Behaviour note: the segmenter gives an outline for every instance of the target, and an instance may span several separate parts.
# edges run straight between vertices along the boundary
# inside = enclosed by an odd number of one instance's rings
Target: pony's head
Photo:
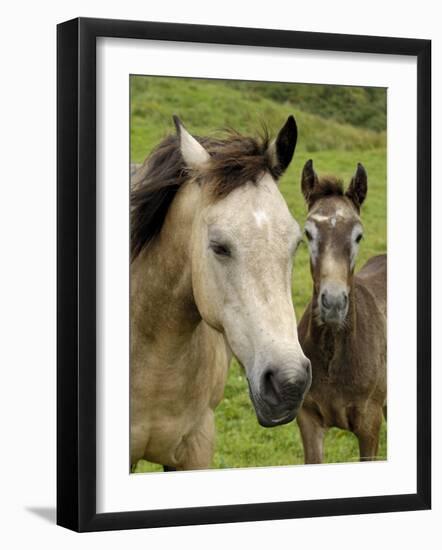
[[[191,241],[192,285],[194,299],[202,319],[210,326],[223,334],[228,345],[246,371],[251,397],[260,424],[267,427],[286,423],[294,419],[311,382],[310,362],[303,353],[298,340],[296,322],[292,300],[291,281],[293,258],[301,238],[301,232],[278,188],[277,181],[292,160],[297,140],[297,129],[295,120],[291,115],[273,142],[266,137],[259,141],[234,133],[224,140],[208,142],[194,138],[175,117],[175,121],[181,154],[192,184],[200,188],[200,200],[193,224]]]
[[[345,193],[341,181],[332,177],[317,178],[311,159],[304,166],[301,183],[302,191],[308,206],[308,215],[305,225],[305,231],[310,253],[310,263],[314,286],[314,311],[317,322],[339,327],[345,324],[349,306],[349,295],[351,288],[355,264],[360,242],[363,236],[363,229],[359,213],[367,192],[367,175],[363,166],[358,163],[356,171]]]

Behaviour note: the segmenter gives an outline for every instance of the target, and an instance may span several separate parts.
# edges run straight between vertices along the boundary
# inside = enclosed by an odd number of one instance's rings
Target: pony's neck
[[[200,194],[198,185],[187,183],[177,193],[169,209],[159,235],[144,249],[132,263],[131,272],[131,314],[134,322],[146,335],[161,330],[168,333],[176,332],[184,336],[195,329],[201,319],[193,297],[191,265],[191,238],[193,221],[199,206]]]

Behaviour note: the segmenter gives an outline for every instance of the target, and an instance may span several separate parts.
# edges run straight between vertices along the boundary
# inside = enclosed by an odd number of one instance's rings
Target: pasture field
[[[365,230],[356,267],[360,268],[369,257],[387,251],[385,94],[384,90],[365,90],[361,88],[333,88],[327,104],[327,90],[314,85],[278,84],[267,85],[252,83],[230,83],[223,81],[151,77],[131,77],[131,162],[140,163],[167,134],[174,132],[172,115],[177,113],[189,131],[195,135],[219,135],[223,128],[232,128],[245,134],[256,135],[264,122],[274,136],[291,113],[295,116],[298,126],[298,141],[293,161],[281,180],[280,187],[294,217],[302,225],[307,214],[300,188],[301,171],[306,161],[312,157],[317,174],[333,174],[342,178],[346,187],[359,161],[364,165],[368,174],[368,194],[361,213]],[[284,426],[267,429],[259,426],[249,397],[245,375],[235,360],[230,369],[224,397],[216,412],[216,449],[213,467],[224,468],[303,464],[303,450],[296,421]],[[293,298],[298,322],[310,299],[312,290],[307,247],[303,242],[296,255],[292,281]],[[325,438],[325,462],[345,462],[358,460],[358,447],[356,437],[348,432],[332,428]],[[160,471],[163,467],[140,460],[134,472]],[[379,458],[386,459],[387,429],[384,421],[381,433]],[[315,102],[319,105],[320,116],[315,114]]]

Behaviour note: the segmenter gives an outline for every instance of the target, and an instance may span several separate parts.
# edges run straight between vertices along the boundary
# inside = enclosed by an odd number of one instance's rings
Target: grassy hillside
[[[377,131],[383,131],[386,127],[386,112],[385,89],[347,86],[337,86],[302,84],[295,85],[291,84],[229,81],[228,85],[241,90],[250,98],[256,95],[263,96],[281,104],[290,103],[297,106],[300,110],[339,122]]]
[[[345,151],[380,149],[385,147],[385,132],[378,132],[341,123],[302,111],[297,104],[275,102],[261,95],[234,88],[225,81],[208,81],[191,79],[131,77],[131,146],[133,162],[141,162],[152,147],[160,138],[173,131],[172,114],[178,114],[188,129],[197,135],[212,134],[229,127],[245,133],[255,134],[265,124],[274,132],[278,130],[290,113],[295,115],[298,123],[299,133],[298,151],[313,152],[338,149]],[[348,107],[344,103],[343,110]]]
[[[339,175],[348,183],[358,161],[362,162],[368,173],[369,183],[368,196],[362,210],[362,218],[365,228],[365,236],[361,246],[357,269],[371,256],[386,251],[386,143],[385,126],[380,132],[337,122],[348,106],[346,94],[342,94],[341,103],[334,106],[334,119],[329,119],[304,111],[287,99],[282,101],[282,96],[272,99],[270,92],[265,93],[247,83],[232,84],[222,81],[209,81],[190,79],[131,77],[131,162],[140,162],[164,136],[174,131],[171,114],[178,114],[191,132],[197,135],[217,134],[222,128],[231,127],[243,133],[256,134],[264,121],[274,135],[279,130],[289,114],[295,114],[299,131],[298,143],[294,159],[281,181],[281,190],[293,215],[302,226],[307,212],[300,191],[300,176],[304,163],[312,157],[317,173],[329,173]],[[238,365],[234,363],[230,371],[224,399],[216,411],[217,441],[214,467],[234,467],[297,464],[302,463],[303,452],[297,423],[270,429],[261,428],[258,424],[248,393],[246,380]],[[292,287],[297,319],[299,320],[311,296],[311,280],[309,271],[307,246],[302,245],[296,256]],[[341,462],[357,460],[358,454],[356,438],[347,432],[334,429],[327,434],[325,449],[326,462]],[[316,86],[301,85],[305,105],[311,88],[310,104],[314,105],[317,92]],[[160,467],[141,460],[135,471],[157,471]],[[380,456],[386,458],[386,427],[384,423],[381,441]]]

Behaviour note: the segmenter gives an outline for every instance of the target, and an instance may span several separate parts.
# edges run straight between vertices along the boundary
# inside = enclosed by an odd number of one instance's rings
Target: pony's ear
[[[278,178],[284,172],[290,163],[293,157],[297,141],[297,134],[298,134],[296,122],[294,117],[291,114],[284,125],[279,132],[277,138],[273,141],[269,147],[269,152],[272,159],[273,168]]]
[[[309,159],[304,166],[302,174],[301,183],[301,189],[304,196],[306,202],[309,203],[311,195],[314,189],[318,182],[318,177],[316,173],[313,168],[313,163],[312,159]]]
[[[178,116],[174,115],[173,117],[180,145],[181,154],[187,166],[191,168],[196,169],[203,165],[211,157],[205,148],[185,129]]]
[[[364,201],[366,197],[367,191],[367,174],[365,169],[361,163],[358,163],[356,171],[346,192],[346,196],[350,198],[355,205],[359,212],[360,207]]]

